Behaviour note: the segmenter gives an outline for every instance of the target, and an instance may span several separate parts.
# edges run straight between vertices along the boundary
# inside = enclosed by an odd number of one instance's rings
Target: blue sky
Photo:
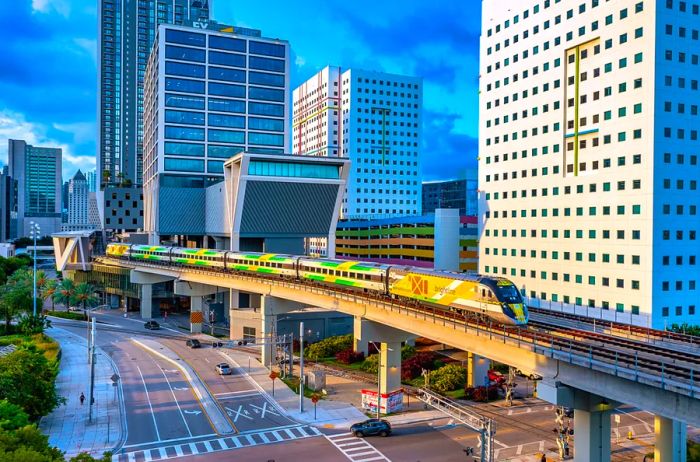
[[[213,18],[219,22],[261,29],[264,35],[288,40],[292,47],[292,88],[328,64],[421,76],[424,80],[423,174],[425,180],[458,177],[465,168],[475,168],[477,152],[478,58],[481,2],[476,0],[356,1],[308,0],[302,3],[277,0],[268,0],[264,3],[227,0],[213,0]],[[25,139],[34,144],[57,146],[64,148],[64,178],[72,175],[77,168],[94,169],[97,142],[96,113],[97,69],[97,2],[90,0],[0,0],[0,128],[0,163],[7,163],[7,138]]]

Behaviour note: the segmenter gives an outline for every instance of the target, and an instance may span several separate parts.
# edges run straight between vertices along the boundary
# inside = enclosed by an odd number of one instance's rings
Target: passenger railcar
[[[107,246],[107,257],[143,261],[160,264],[209,268],[218,271],[253,273],[292,278],[333,286],[338,286],[389,297],[399,297],[421,301],[453,311],[477,313],[505,324],[524,325],[528,323],[528,311],[520,293],[512,282],[504,278],[439,271],[431,271],[405,266],[397,266],[355,261],[310,258],[281,254],[225,251],[219,250],[140,245],[131,245],[112,243]]]

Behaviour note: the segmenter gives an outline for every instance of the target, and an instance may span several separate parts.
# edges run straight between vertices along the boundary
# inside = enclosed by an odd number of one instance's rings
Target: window
[[[184,61],[205,62],[205,51],[201,49],[190,48],[167,45],[166,46],[165,54],[166,58],[175,59]]]
[[[252,69],[266,70],[278,72],[285,72],[285,61],[281,60],[258,57],[254,56],[249,56],[249,67]]]
[[[211,111],[227,112],[236,113],[245,113],[245,109],[246,105],[244,101],[228,100],[209,98],[208,103],[208,109]]]
[[[204,145],[202,144],[181,143],[175,142],[170,142],[166,141],[164,144],[164,153],[167,155],[191,156],[200,157],[204,157]]]
[[[224,68],[219,67],[215,67],[209,66],[209,79],[214,80],[220,80],[245,83],[246,78],[245,71],[241,70]]]
[[[204,114],[200,112],[191,112],[187,111],[171,110],[169,109],[165,111],[165,122],[180,124],[204,125]]]
[[[244,132],[238,131],[219,130],[213,129],[208,129],[208,141],[212,142],[235,143],[244,143]]]
[[[204,109],[204,97],[189,96],[166,93],[165,96],[165,107],[174,107],[194,109]]]
[[[208,124],[211,126],[221,127],[236,128],[245,128],[245,117],[241,116],[227,115],[223,114],[219,114],[209,113],[208,116]]]
[[[192,140],[197,141],[204,141],[204,129],[199,128],[187,127],[179,127],[166,125],[164,133],[166,139]]]
[[[241,52],[246,53],[246,44],[245,40],[238,39],[213,35],[209,35],[209,46],[210,48],[226,50],[231,51]]]
[[[250,71],[248,76],[249,78],[249,83],[254,84],[264,85],[271,86],[284,87],[285,81],[284,75],[266,73]]]
[[[284,136],[280,134],[260,133],[248,132],[248,142],[251,144],[261,145],[280,146],[284,146]]]
[[[173,91],[189,93],[193,93],[204,94],[204,82],[202,81],[190,80],[177,78],[173,78],[167,77],[165,80],[165,87],[166,91]]]
[[[241,85],[236,85],[219,83],[215,82],[210,82],[208,87],[210,95],[215,95],[232,97],[239,98],[245,98],[245,87]]]
[[[205,34],[170,29],[166,29],[166,34],[165,41],[169,43],[175,43],[187,45],[192,46],[205,46]]]
[[[173,158],[165,157],[165,171],[179,171],[200,172],[204,172],[204,160],[185,159]]]
[[[186,77],[199,78],[205,78],[205,66],[193,64],[189,64],[171,61],[166,61],[165,66],[165,73],[170,75],[174,75]]]
[[[285,45],[267,43],[254,41],[249,41],[249,51],[251,54],[255,54],[285,58]]]
[[[248,92],[248,97],[251,99],[256,99],[261,100],[283,102],[284,100],[284,91],[282,90],[265,88],[257,87],[249,87]]]
[[[245,56],[236,54],[220,52],[216,51],[209,51],[209,64],[212,64],[228,66],[245,68]]]
[[[283,120],[277,119],[269,119],[263,118],[249,117],[248,120],[249,129],[255,130],[259,130],[274,131],[280,132],[284,131],[284,124]]]
[[[271,116],[284,117],[284,105],[277,104],[265,103],[249,102],[248,106],[248,110],[249,114]]]

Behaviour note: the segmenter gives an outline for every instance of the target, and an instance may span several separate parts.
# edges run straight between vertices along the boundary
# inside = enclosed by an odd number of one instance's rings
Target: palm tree
[[[70,305],[73,299],[75,292],[76,288],[75,284],[73,280],[68,278],[64,278],[57,286],[56,291],[53,296],[53,299],[55,302],[65,304],[68,310],[70,310]]]
[[[78,305],[82,304],[83,310],[87,310],[88,307],[93,307],[97,305],[99,301],[98,297],[95,294],[95,288],[90,284],[86,282],[81,282],[75,286],[75,287],[72,299]]]
[[[57,293],[59,285],[55,279],[47,279],[41,287],[41,298],[44,300],[51,299],[52,305],[52,311],[55,311],[55,294]]]

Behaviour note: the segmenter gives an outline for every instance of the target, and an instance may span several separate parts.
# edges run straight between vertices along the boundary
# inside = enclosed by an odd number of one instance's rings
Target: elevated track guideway
[[[272,275],[228,272],[212,269],[123,260],[118,258],[98,257],[101,263],[124,267],[140,273],[148,273],[178,280],[257,293],[346,313],[444,343],[542,376],[544,383],[575,388],[620,403],[627,403],[665,417],[700,427],[700,383],[700,349],[682,338],[656,345],[635,336],[626,337],[584,329],[572,329],[556,323],[551,315],[544,321],[536,320],[525,326],[507,326],[414,300],[378,296],[347,288],[331,287],[320,282],[306,281]],[[663,333],[653,330],[654,336],[663,337]]]

